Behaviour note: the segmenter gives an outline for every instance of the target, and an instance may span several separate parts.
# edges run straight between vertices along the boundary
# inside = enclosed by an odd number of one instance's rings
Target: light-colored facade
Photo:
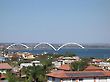
[[[21,63],[20,65],[20,69],[24,67],[25,67],[34,66],[32,65],[38,66],[38,65],[42,66],[43,65],[39,62],[41,61],[33,61],[30,63]]]
[[[64,79],[56,78],[48,77],[48,81],[46,82],[110,82],[110,77],[98,78],[88,78],[76,79]]]
[[[79,61],[81,59],[77,56],[69,57],[64,57],[62,56],[60,57],[55,61],[52,62],[52,65],[53,63],[55,67],[59,67],[64,64],[70,64],[76,61]]]

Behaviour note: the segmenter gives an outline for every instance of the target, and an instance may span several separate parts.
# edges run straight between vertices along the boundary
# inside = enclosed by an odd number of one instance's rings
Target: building
[[[70,64],[76,61],[79,61],[81,59],[77,56],[69,57],[64,57],[63,56],[59,57],[56,61],[54,61],[51,63],[55,65],[54,66],[58,68],[59,67],[64,64]]]
[[[102,68],[90,65],[91,66],[86,67],[84,71],[103,71],[103,69]]]
[[[70,71],[72,70],[69,64],[64,64],[62,65],[58,68],[56,69],[59,70]]]
[[[110,82],[110,71],[105,71],[98,67],[92,66],[88,66],[87,69],[86,67],[84,71],[69,71],[59,70],[52,72],[48,74],[47,75],[48,79],[47,82]]]
[[[7,63],[0,63],[0,72],[1,74],[6,73],[7,70],[12,70],[12,67]]]
[[[4,62],[8,60],[8,58],[4,57],[0,57],[0,62]]]
[[[35,58],[34,55],[30,54],[22,54],[22,57],[25,59],[34,59]]]
[[[1,74],[0,75],[0,82],[8,82],[8,80],[7,80],[5,75]]]
[[[38,65],[42,66],[43,65],[39,62],[41,61],[33,61],[29,63],[21,63],[20,65],[20,69],[24,67],[25,67],[34,66],[32,65],[38,66]]]
[[[48,80],[47,82],[110,82],[110,71],[57,71],[55,72],[54,72],[47,74]]]
[[[92,62],[92,64],[100,64],[98,63],[103,62],[103,60],[101,59],[93,59]]]
[[[27,52],[21,53],[17,52],[16,54],[19,58],[28,59],[34,59],[35,58],[33,54]]]
[[[57,60],[62,62],[62,64],[70,64],[76,61],[79,61],[81,59],[77,56],[72,56],[74,57],[62,57]]]

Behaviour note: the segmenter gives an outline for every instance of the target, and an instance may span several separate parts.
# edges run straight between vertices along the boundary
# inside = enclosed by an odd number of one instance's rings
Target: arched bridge
[[[39,43],[33,47],[36,48],[42,44],[45,44],[51,47],[54,51],[58,51],[65,46],[70,45],[76,45],[82,48],[83,48],[85,47],[80,44],[76,43],[71,43],[73,42],[64,44],[63,45],[56,49],[52,44],[45,42],[40,42],[42,43]],[[22,46],[23,46],[28,49],[29,47],[27,45],[23,44],[18,44]],[[18,45],[16,44],[12,44],[6,48],[8,49],[13,46]]]
[[[35,45],[34,49],[35,48],[42,44],[46,44],[52,48],[53,50],[57,51],[57,49],[51,44],[46,42],[42,42],[40,43],[36,45]]]
[[[20,45],[28,49],[29,47],[27,45],[23,44],[12,44],[5,49],[8,49],[16,45]]]
[[[72,44],[70,45],[76,45],[82,48],[83,48],[85,47],[80,44],[76,43],[68,43],[64,44],[57,49],[51,44],[49,43],[43,42],[38,44],[33,48],[35,48],[42,44],[46,44],[52,48],[53,50],[58,51],[65,46]]]
[[[57,49],[57,51],[58,51],[65,46],[70,45],[76,45],[82,48],[83,48],[85,47],[80,44],[76,43],[67,43],[65,44],[64,44]]]

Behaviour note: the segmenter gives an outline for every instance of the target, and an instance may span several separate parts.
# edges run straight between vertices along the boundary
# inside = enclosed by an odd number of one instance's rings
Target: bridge
[[[80,44],[76,43],[67,43],[65,44],[64,44],[57,49],[57,51],[58,51],[65,46],[70,45],[76,45],[82,48],[83,49],[85,47]]]
[[[23,44],[12,44],[5,49],[8,49],[14,46],[19,45],[20,45],[28,49],[29,47],[27,45]]]
[[[73,42],[64,44],[58,48],[55,48],[52,44],[45,42],[40,42],[42,43],[38,43],[38,44],[34,46],[34,49],[43,44],[45,44],[51,47],[54,51],[58,51],[62,48],[68,45],[76,45],[83,49],[84,48],[86,48],[80,44],[76,43]],[[24,44],[17,44],[22,46],[23,46],[28,49],[29,48],[31,48],[26,45]],[[13,46],[18,45],[16,44],[11,44],[11,45],[7,47],[7,49],[11,48]]]
[[[35,48],[42,44],[46,44],[52,48],[53,50],[57,51],[57,49],[51,44],[46,42],[42,42],[40,43],[36,45],[35,45],[34,49]]]

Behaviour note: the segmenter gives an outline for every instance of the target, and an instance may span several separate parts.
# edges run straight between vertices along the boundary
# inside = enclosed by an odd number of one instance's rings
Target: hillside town
[[[0,0],[0,82],[110,82],[110,26],[110,0]]]
[[[65,55],[57,54],[46,54],[34,55],[30,53],[26,52],[15,52],[17,53],[9,54],[1,54],[0,59],[0,82],[110,82],[110,58],[105,59],[97,58],[91,58],[93,57],[87,58],[82,58],[74,54],[69,54],[69,53]]]

